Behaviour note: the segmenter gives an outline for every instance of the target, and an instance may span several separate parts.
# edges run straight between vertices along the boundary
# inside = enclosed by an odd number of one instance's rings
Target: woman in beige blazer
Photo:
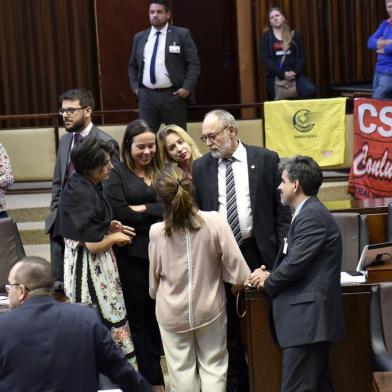
[[[150,231],[149,259],[150,257],[149,288],[151,297],[156,299],[156,314],[160,330],[168,368],[172,390],[186,392],[201,391],[225,392],[228,360],[226,345],[226,318],[224,281],[230,282],[239,289],[246,283],[250,271],[239,249],[228,223],[219,213],[214,211],[206,212],[197,210],[193,204],[191,182],[184,171],[172,165],[164,167],[156,183],[156,191],[164,206],[164,222],[153,224]],[[197,369],[200,377],[200,384],[197,375]]]

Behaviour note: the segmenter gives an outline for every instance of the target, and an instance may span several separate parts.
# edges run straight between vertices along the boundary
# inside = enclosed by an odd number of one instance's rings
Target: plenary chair
[[[332,215],[340,230],[342,238],[343,249],[342,264],[341,271],[350,271],[355,270],[364,246],[369,243],[369,236],[367,222],[367,217],[365,214],[361,214],[354,212],[333,212]]]
[[[8,282],[8,274],[13,265],[18,261],[25,257],[25,253],[23,245],[17,228],[16,223],[12,218],[9,217],[5,218],[0,218],[0,288],[0,292],[5,292],[5,286]]]
[[[370,313],[370,334],[373,371],[392,371],[392,283],[381,283],[372,286],[371,290]]]

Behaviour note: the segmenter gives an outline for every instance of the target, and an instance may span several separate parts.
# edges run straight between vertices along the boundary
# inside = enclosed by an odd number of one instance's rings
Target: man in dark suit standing
[[[210,152],[194,162],[193,167],[193,182],[195,190],[195,200],[201,210],[209,211],[213,210],[218,211],[227,218],[239,245],[244,257],[252,271],[263,264],[272,268],[278,249],[288,231],[290,220],[290,210],[286,207],[282,206],[277,188],[279,182],[278,169],[279,157],[275,152],[262,148],[243,144],[238,138],[238,128],[234,117],[228,112],[221,110],[215,110],[206,114],[202,126],[202,140],[208,145]],[[228,342],[229,360],[227,391],[248,391],[248,372],[240,337],[240,320],[236,313],[234,297],[227,285]]]
[[[94,99],[92,93],[82,88],[78,88],[66,92],[59,97],[61,105],[59,112],[63,119],[65,130],[68,132],[62,136],[59,141],[57,156],[52,183],[52,198],[50,208],[50,213],[45,223],[45,231],[50,234],[50,242],[52,273],[57,282],[63,282],[63,273],[64,243],[63,239],[58,233],[57,216],[57,212],[61,197],[61,193],[64,186],[68,179],[74,172],[73,166],[70,160],[70,152],[74,144],[79,142],[84,138],[96,138],[114,143],[115,151],[112,159],[114,163],[119,161],[119,148],[118,144],[111,136],[99,129],[92,123],[91,118],[94,107]]]
[[[95,309],[80,305],[56,302],[52,295],[53,278],[47,261],[39,257],[27,257],[14,265],[10,272],[7,288],[11,310],[0,316],[0,390],[19,392],[65,391],[69,392],[98,391],[98,373],[103,373],[120,386],[124,392],[152,392],[151,386],[133,369],[120,351],[116,349],[109,331],[101,322]]]
[[[333,391],[328,368],[328,356],[331,342],[345,339],[345,326],[341,299],[340,276],[342,252],[342,242],[339,229],[332,216],[316,196],[323,179],[321,169],[312,158],[298,156],[283,163],[281,167],[283,171],[279,187],[282,203],[291,207],[294,212],[290,230],[271,273],[267,272],[264,266],[254,271],[249,280],[254,287],[262,287],[272,302],[273,320],[278,341],[283,350],[283,370],[281,391],[287,392],[310,391]]]
[[[186,107],[187,101],[194,101],[195,86],[200,70],[200,65],[196,46],[188,29],[170,25],[169,20],[171,15],[168,0],[151,0],[149,10],[150,28],[136,34],[133,41],[133,45],[128,67],[128,75],[132,91],[137,96],[139,104],[139,118],[146,120],[157,133],[161,123],[170,124],[176,124],[186,130]]]

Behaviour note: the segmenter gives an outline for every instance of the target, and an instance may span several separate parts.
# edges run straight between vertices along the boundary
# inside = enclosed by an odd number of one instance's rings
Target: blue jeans
[[[8,215],[6,211],[0,211],[0,218],[4,218],[8,217]]]
[[[382,100],[385,99],[392,99],[392,72],[388,73],[376,72],[374,76],[373,85],[373,98]]]

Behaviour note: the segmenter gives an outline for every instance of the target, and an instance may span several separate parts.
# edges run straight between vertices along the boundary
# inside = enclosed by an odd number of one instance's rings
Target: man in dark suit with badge
[[[119,161],[119,145],[111,136],[96,127],[92,122],[91,118],[94,107],[94,98],[91,92],[82,88],[70,90],[62,94],[59,98],[61,105],[59,112],[63,119],[65,130],[68,132],[60,138],[58,148],[56,161],[52,183],[52,198],[50,208],[50,213],[45,222],[45,229],[46,233],[50,234],[50,245],[52,272],[56,281],[61,283],[63,280],[63,267],[64,245],[63,238],[58,234],[56,221],[58,208],[61,198],[61,193],[63,188],[69,177],[73,174],[74,170],[73,166],[70,160],[70,152],[74,144],[78,143],[84,138],[96,138],[113,143],[115,150],[113,157],[112,156],[113,163]]]
[[[290,220],[290,210],[281,204],[278,189],[279,179],[278,170],[279,158],[277,153],[261,147],[247,145],[241,142],[238,136],[238,128],[235,119],[229,112],[222,110],[215,110],[206,114],[202,126],[202,139],[211,151],[194,162],[192,175],[196,202],[201,210],[210,211],[218,211],[226,217],[248,266],[252,271],[263,264],[272,268],[279,247],[288,231]],[[228,325],[227,340],[229,358],[227,392],[248,392],[248,372],[241,340],[240,327],[240,320],[236,313],[234,296],[230,293],[230,288],[226,284]]]
[[[283,349],[282,392],[312,391],[333,391],[333,387],[330,379],[328,361],[329,350],[332,342],[343,340],[346,334],[341,296],[340,276],[342,253],[342,242],[339,229],[331,214],[316,197],[323,178],[321,170],[317,163],[310,157],[297,156],[280,165],[283,170],[279,187],[282,203],[291,207],[294,213],[289,232],[271,273],[267,272],[264,265],[250,275],[250,283],[256,287],[262,287],[272,303],[273,324],[278,342]]]
[[[151,0],[149,10],[150,28],[136,34],[133,40],[132,51],[128,66],[128,75],[132,91],[137,97],[139,104],[139,118],[146,120],[157,133],[161,124],[176,124],[186,130],[186,109],[187,101],[193,102],[196,82],[200,71],[200,64],[196,46],[188,29],[168,24],[171,16],[168,0]]]

